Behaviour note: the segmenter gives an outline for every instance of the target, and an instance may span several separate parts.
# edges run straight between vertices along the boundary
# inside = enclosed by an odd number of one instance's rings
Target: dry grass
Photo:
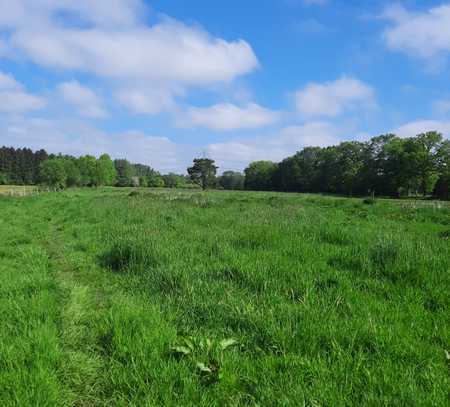
[[[38,192],[38,187],[34,186],[22,186],[4,185],[0,185],[0,195],[13,196],[27,196],[34,193]]]

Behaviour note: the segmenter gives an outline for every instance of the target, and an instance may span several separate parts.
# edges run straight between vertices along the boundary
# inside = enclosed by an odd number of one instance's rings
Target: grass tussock
[[[148,270],[157,266],[160,261],[154,245],[151,241],[143,240],[134,237],[126,236],[120,236],[113,238],[109,249],[103,254],[102,259],[103,265],[117,272],[127,272]]]

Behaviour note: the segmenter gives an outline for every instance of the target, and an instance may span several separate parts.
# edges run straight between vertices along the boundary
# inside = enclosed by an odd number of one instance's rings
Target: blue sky
[[[216,160],[222,170],[242,170],[250,161],[264,159],[277,161],[308,145],[326,146],[345,140],[363,140],[390,131],[404,137],[434,129],[450,137],[450,2],[429,0],[388,1],[384,0],[233,0],[221,1],[193,0],[96,0],[0,0],[0,144],[74,154],[99,154],[107,151],[113,158],[126,157],[132,161],[149,164],[159,170],[183,172],[194,156],[206,155]]]

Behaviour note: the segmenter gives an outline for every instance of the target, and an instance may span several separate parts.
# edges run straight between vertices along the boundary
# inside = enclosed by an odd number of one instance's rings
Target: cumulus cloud
[[[421,58],[428,59],[440,54],[450,52],[450,4],[446,4],[432,8],[422,12],[411,12],[407,10],[402,5],[397,5],[389,7],[384,12],[383,17],[392,23],[383,33],[383,38],[386,44],[390,49],[407,53]]]
[[[69,82],[65,82],[58,85],[58,90],[65,101],[73,106],[77,108],[79,115],[92,118],[104,118],[108,116],[107,112],[104,108],[101,100],[92,90],[76,81],[71,81]]]
[[[61,21],[64,17],[104,27],[128,27],[137,24],[140,20],[139,16],[144,15],[145,11],[144,5],[141,0],[98,0],[94,1],[88,0],[16,0],[12,1],[8,0],[0,0],[0,8],[2,12],[0,15],[0,25],[7,27],[38,25],[42,26],[48,23],[49,18],[53,18],[57,21]]]
[[[126,107],[135,114],[154,114],[173,109],[175,105],[174,96],[177,92],[168,88],[159,88],[145,89],[129,88],[127,89],[123,89],[116,92],[115,97],[119,103]]]
[[[419,120],[404,124],[393,131],[393,133],[401,137],[412,137],[418,134],[430,131],[436,131],[442,133],[444,137],[450,137],[450,121],[426,120]]]
[[[250,103],[243,107],[239,107],[233,104],[227,103],[223,103],[204,108],[190,107],[178,120],[179,126],[196,127],[202,127],[214,130],[223,131],[239,129],[259,128],[273,124],[279,119],[279,113],[269,110],[254,103]]]
[[[49,0],[37,6],[35,0],[15,0],[13,6],[9,8],[10,1],[0,0],[1,15],[0,20],[0,27],[9,30],[9,42],[11,47],[37,63],[45,66],[90,72],[103,77],[149,81],[175,82],[187,85],[202,85],[230,81],[240,75],[252,72],[258,65],[258,61],[250,45],[242,39],[230,42],[212,36],[201,28],[187,25],[172,19],[167,18],[151,26],[146,25],[140,21],[138,10],[145,6],[141,0],[116,0],[112,2],[104,0],[98,2],[67,0],[63,1]],[[78,24],[71,24],[70,12],[76,13]],[[64,23],[60,23],[57,16],[64,12]]]
[[[142,0],[48,0],[43,1],[29,0],[0,0],[0,55],[31,60],[41,66],[91,74],[108,81],[113,88],[117,100],[135,113],[154,114],[173,107],[177,96],[194,87],[209,88],[218,84],[230,83],[238,77],[250,73],[260,65],[252,48],[246,41],[239,39],[229,41],[213,36],[199,26],[185,24],[174,19],[165,17],[148,24],[146,3]],[[100,117],[105,112],[95,109],[84,115]]]
[[[20,91],[11,92],[9,91],[0,92],[0,112],[13,113],[21,113],[29,111],[42,109],[46,106],[46,102],[44,98],[36,96]]]
[[[303,117],[336,117],[349,110],[356,108],[373,106],[375,103],[375,93],[372,87],[357,79],[347,77],[343,77],[332,82],[320,83],[309,83],[302,89],[296,92],[295,97],[297,110]]]
[[[36,96],[25,91],[23,85],[16,81],[13,76],[0,71],[0,112],[13,114],[42,109],[46,106],[46,99],[42,97]]]

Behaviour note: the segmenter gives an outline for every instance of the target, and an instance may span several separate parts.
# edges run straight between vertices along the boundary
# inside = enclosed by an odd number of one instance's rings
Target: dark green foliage
[[[275,187],[275,182],[274,180],[277,169],[277,165],[270,161],[257,161],[250,164],[245,170],[245,189],[250,190],[273,190]]]
[[[188,168],[187,171],[189,175],[191,180],[194,184],[198,184],[203,190],[216,186],[216,176],[217,168],[214,164],[214,160],[204,158],[193,159],[194,165]]]
[[[81,175],[81,179],[80,186],[95,186],[96,182],[96,170],[97,172],[96,157],[89,155],[85,155],[87,156],[82,156],[78,158],[77,162]]]
[[[435,186],[434,192],[434,196],[440,199],[445,200],[449,200],[450,198],[450,175],[442,174],[438,179]]]
[[[302,192],[319,192],[349,195],[365,195],[369,193],[374,196],[428,196],[432,194],[441,199],[448,199],[449,193],[450,144],[448,140],[443,141],[442,135],[436,132],[428,132],[410,138],[402,139],[392,134],[375,137],[365,143],[353,141],[323,148],[315,147],[307,147],[276,165],[265,161],[251,163],[246,169],[245,188],[251,190],[272,190]]]
[[[0,185],[6,185],[10,183],[6,174],[4,173],[0,173]]]
[[[132,185],[132,178],[134,174],[132,165],[125,159],[117,159],[113,161],[116,170],[117,176],[116,181],[116,185],[121,187],[130,186]]]
[[[218,182],[219,186],[226,190],[240,190],[244,189],[244,185],[245,179],[244,175],[239,172],[231,171],[226,171],[219,177]]]
[[[67,185],[67,181],[66,164],[64,159],[58,158],[53,158],[42,162],[40,171],[40,175],[42,183],[54,189],[64,189]]]
[[[64,169],[66,174],[66,183],[67,187],[72,187],[79,186],[81,183],[81,177],[82,179],[80,168],[78,167],[76,159],[72,158],[65,158],[63,161],[64,165]]]
[[[0,184],[31,185],[38,184],[40,181],[39,173],[41,163],[48,158],[48,154],[43,150],[41,150],[34,152],[26,148],[20,149],[15,149],[11,147],[0,147]]]
[[[164,178],[157,172],[155,171],[147,177],[147,186],[155,188],[156,187],[163,187],[165,186],[165,182]]]
[[[177,188],[184,187],[186,184],[186,180],[184,176],[173,173],[169,173],[169,174],[164,175],[161,177],[166,188]],[[159,183],[161,182],[157,181],[155,181]],[[155,186],[159,186],[161,185],[157,185]]]

